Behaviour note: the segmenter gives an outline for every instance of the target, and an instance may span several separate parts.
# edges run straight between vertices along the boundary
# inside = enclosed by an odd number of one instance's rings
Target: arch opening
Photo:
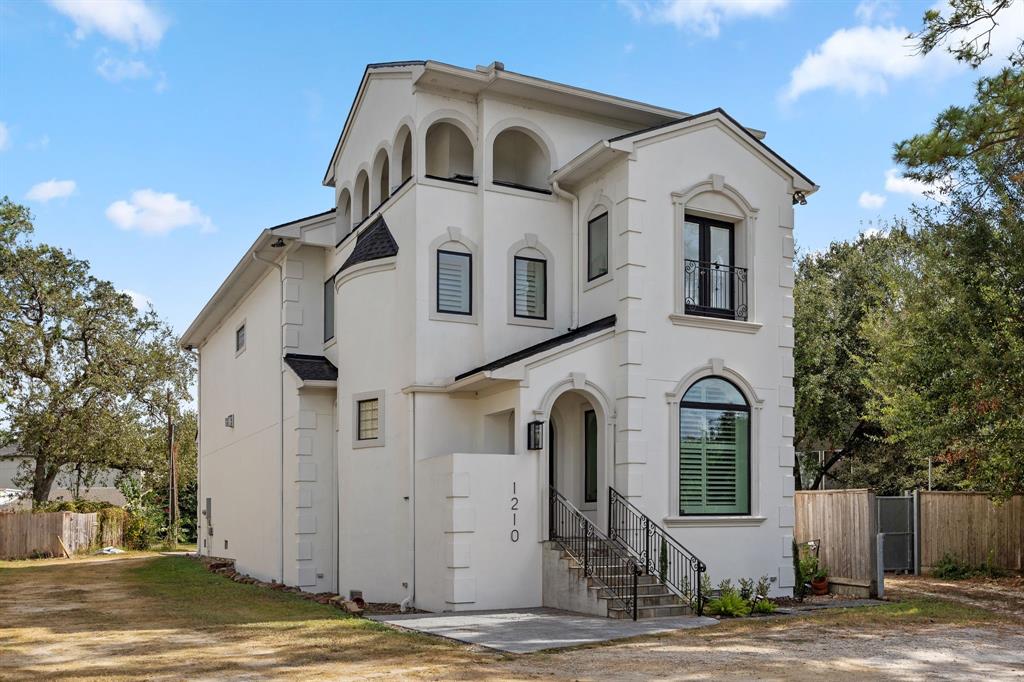
[[[426,175],[438,179],[466,182],[475,182],[473,146],[466,134],[458,127],[448,121],[439,121],[430,126],[426,134],[425,142],[426,162],[425,169]]]
[[[494,139],[492,159],[492,181],[496,184],[535,190],[548,191],[548,178],[550,174],[550,162],[547,153],[531,135],[518,128],[509,128],[498,134]]]

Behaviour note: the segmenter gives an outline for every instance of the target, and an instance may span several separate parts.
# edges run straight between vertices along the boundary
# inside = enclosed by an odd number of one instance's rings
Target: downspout
[[[571,202],[572,208],[571,257],[572,261],[571,266],[572,277],[571,294],[571,315],[570,328],[574,329],[579,326],[580,291],[579,284],[579,259],[580,249],[579,242],[580,238],[579,231],[579,197],[561,188],[557,180],[552,180],[552,189],[556,195]]]
[[[283,309],[284,301],[283,268],[278,262],[262,258],[253,250],[252,255],[254,260],[273,266],[279,271],[279,296],[277,337],[279,342],[279,390],[278,394],[279,402],[279,441],[280,477],[280,507],[279,511],[280,527],[280,536],[279,569],[280,583],[284,583],[284,489],[284,407],[283,403],[284,383],[284,378],[283,358],[284,354],[283,335]]]
[[[204,533],[204,524],[200,522],[203,507],[202,484],[202,458],[201,441],[202,419],[201,396],[201,379],[202,375],[201,364],[201,353],[192,346],[188,346],[184,349],[195,358],[197,371],[197,432],[196,436],[197,478],[197,507],[196,511],[197,529],[197,544],[196,555],[203,555],[201,538],[204,542],[208,536]]]
[[[416,516],[415,511],[416,491],[416,393],[415,391],[411,393],[410,414],[411,432],[409,454],[410,484],[409,517],[411,544],[411,581],[408,587],[408,595],[400,602],[400,612],[405,613],[411,605],[415,604],[416,582]]]

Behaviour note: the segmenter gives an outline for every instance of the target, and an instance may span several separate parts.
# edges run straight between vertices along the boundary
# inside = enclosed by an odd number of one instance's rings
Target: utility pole
[[[168,388],[167,393],[166,418],[167,426],[168,468],[168,509],[169,535],[176,532],[178,524],[177,473],[177,450],[174,438],[175,426],[173,416],[171,400],[171,392]],[[177,536],[167,538],[173,543],[177,541]]]

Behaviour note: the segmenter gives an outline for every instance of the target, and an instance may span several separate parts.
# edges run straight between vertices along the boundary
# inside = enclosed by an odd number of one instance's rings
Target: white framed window
[[[244,320],[236,327],[235,334],[235,353],[236,357],[245,351],[246,345],[246,321]]]
[[[508,268],[507,275],[509,284],[508,299],[508,324],[549,328],[554,328],[555,311],[553,309],[554,293],[553,271],[553,254],[540,242],[535,234],[526,234],[524,239],[512,245],[508,252]]]
[[[478,295],[481,290],[481,261],[477,245],[456,226],[449,226],[444,233],[432,241],[429,248],[429,280],[425,284],[430,293],[429,319],[467,324],[477,324]]]
[[[514,256],[514,276],[513,286],[514,300],[514,317],[547,320],[547,261],[543,259],[524,256]]]
[[[352,444],[354,448],[378,447],[384,445],[385,437],[385,395],[382,390],[352,395]]]
[[[457,251],[438,249],[436,253],[436,312],[445,314],[466,315],[472,315],[472,254]]]

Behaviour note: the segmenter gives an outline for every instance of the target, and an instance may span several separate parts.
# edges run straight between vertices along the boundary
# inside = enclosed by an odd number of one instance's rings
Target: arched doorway
[[[607,415],[601,403],[585,390],[570,389],[558,395],[552,404],[548,415],[547,468],[548,484],[554,487],[588,518],[602,529],[605,525],[608,486],[612,485],[611,460],[611,447]]]

